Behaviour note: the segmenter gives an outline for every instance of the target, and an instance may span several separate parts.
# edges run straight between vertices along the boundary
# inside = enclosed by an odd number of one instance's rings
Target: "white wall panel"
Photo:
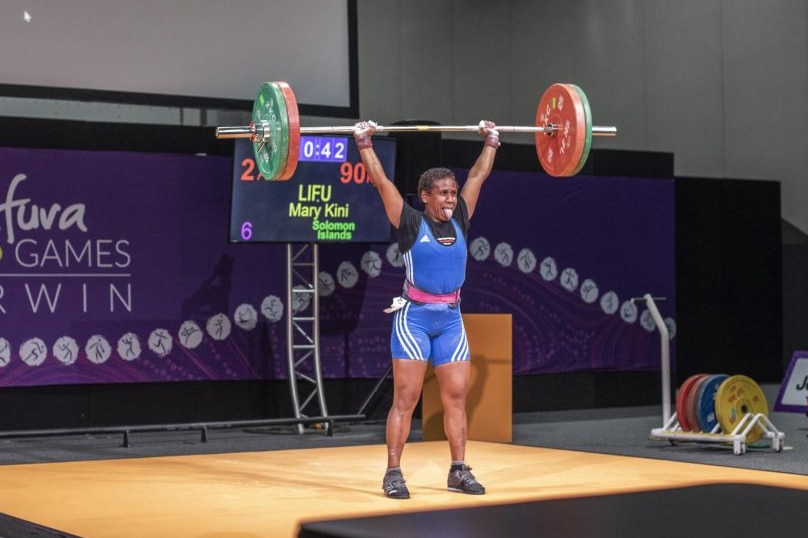
[[[595,125],[617,125],[618,137],[594,139],[592,147],[674,152],[675,173],[686,176],[775,179],[782,183],[784,218],[808,233],[808,114],[808,0],[568,0],[516,0],[494,4],[477,0],[382,0],[358,0],[360,23],[372,14],[375,35],[388,32],[399,36],[399,49],[365,39],[360,27],[361,109],[390,113],[395,118],[414,117],[461,124],[484,113],[502,125],[532,123],[539,96],[552,82],[574,82],[583,88],[591,102]],[[380,70],[399,82],[398,90],[389,88],[383,97],[369,97],[367,79]]]
[[[675,174],[698,177],[722,177],[724,173],[724,120],[720,0],[683,0],[676,2],[653,0],[645,3],[646,23],[646,58],[644,82],[647,92],[647,104],[644,114],[647,127],[647,150],[673,152],[675,156]]]
[[[781,0],[766,2],[750,0],[722,1],[724,97],[726,150],[725,174],[730,177],[778,180],[782,182],[782,214],[789,222],[808,232],[808,114],[808,2],[797,0]]]

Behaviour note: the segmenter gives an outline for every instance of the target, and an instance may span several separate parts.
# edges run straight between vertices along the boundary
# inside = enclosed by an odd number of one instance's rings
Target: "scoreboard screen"
[[[234,159],[229,237],[231,242],[282,242],[286,243],[307,242],[387,242],[391,235],[391,228],[376,188],[370,183],[352,136],[312,136],[302,135],[300,140],[298,164],[294,175],[287,181],[269,181],[262,177],[255,163],[252,144],[246,139],[236,139]],[[396,143],[394,139],[374,138],[374,148],[389,178],[394,181]]]

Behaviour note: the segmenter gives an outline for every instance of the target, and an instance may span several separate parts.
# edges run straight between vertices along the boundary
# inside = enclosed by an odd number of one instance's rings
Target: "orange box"
[[[512,443],[512,316],[508,314],[462,314],[472,357],[471,387],[467,396],[468,440]],[[439,394],[437,379],[430,365],[425,378],[422,400],[423,441],[446,440],[443,428],[443,412]]]

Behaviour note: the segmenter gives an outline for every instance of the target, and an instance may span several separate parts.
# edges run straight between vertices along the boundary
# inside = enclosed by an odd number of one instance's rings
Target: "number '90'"
[[[344,184],[348,184],[352,182],[358,184],[363,184],[368,180],[365,166],[362,162],[352,163],[347,161],[340,164],[340,181]]]

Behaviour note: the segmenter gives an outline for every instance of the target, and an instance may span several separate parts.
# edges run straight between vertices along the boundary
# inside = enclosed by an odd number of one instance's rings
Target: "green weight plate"
[[[590,152],[592,141],[592,118],[590,105],[588,99],[582,89],[576,85],[569,85],[577,92],[583,105],[585,120],[585,127],[584,148],[578,164],[573,173],[573,175],[578,174],[586,163]]]
[[[252,121],[259,130],[265,123],[268,128],[268,139],[255,139],[253,143],[256,164],[266,180],[286,180],[290,178],[293,172],[297,157],[297,147],[291,148],[296,139],[299,147],[299,119],[296,103],[290,89],[286,83],[278,82],[265,82],[260,88],[253,106]],[[288,165],[290,153],[293,148],[293,164],[291,168],[291,174]]]
[[[737,426],[743,416],[750,413],[768,416],[768,404],[764,393],[757,383],[749,377],[741,375],[733,375],[723,381],[716,392],[715,403],[715,410],[717,419],[723,434],[730,434]],[[751,444],[758,440],[764,433],[757,425],[748,433],[746,441]]]
[[[560,177],[573,175],[580,169],[582,157],[587,145],[587,132],[591,138],[591,125],[587,128],[588,115],[583,101],[573,85],[556,83],[550,86],[541,97],[537,110],[535,125],[542,127],[551,124],[556,126],[558,130],[552,134],[541,132],[535,133],[535,142],[537,154],[542,167],[549,175]]]

